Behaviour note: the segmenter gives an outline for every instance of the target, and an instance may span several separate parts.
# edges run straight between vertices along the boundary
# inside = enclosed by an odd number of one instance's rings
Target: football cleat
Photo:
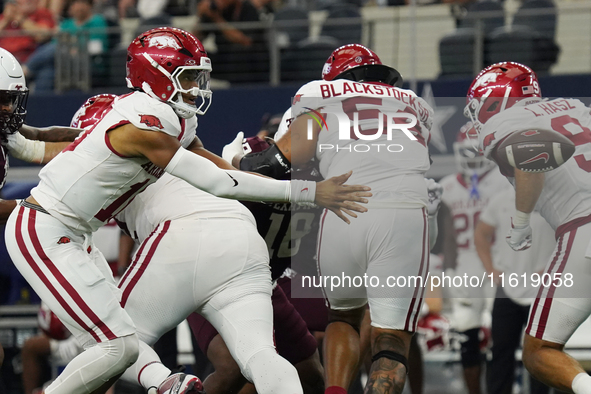
[[[182,373],[176,373],[171,375],[162,383],[160,385],[157,390],[157,394],[205,394],[201,380],[195,376]]]

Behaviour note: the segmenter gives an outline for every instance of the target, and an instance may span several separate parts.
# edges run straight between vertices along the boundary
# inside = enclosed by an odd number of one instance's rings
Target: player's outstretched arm
[[[18,132],[13,134],[8,135],[6,145],[12,157],[29,162],[40,164],[44,164],[47,163],[60,153],[60,152],[72,142],[48,142],[31,140],[26,138]]]
[[[517,251],[526,250],[531,246],[532,240],[532,230],[530,224],[530,218],[544,186],[545,176],[543,172],[541,173],[526,172],[515,168],[515,174],[516,210],[511,219],[511,228],[506,237],[506,239],[511,248]]]
[[[32,140],[36,140],[48,142],[73,142],[83,130],[76,128],[60,126],[53,126],[42,128],[32,127],[34,126],[23,125],[19,131],[26,138]]]
[[[315,202],[332,210],[347,213],[354,211],[362,212],[366,210],[356,202],[368,202],[364,197],[371,196],[368,187],[356,185],[352,186],[342,185],[350,175],[336,178],[327,183],[316,186],[316,182],[304,181],[280,181],[261,177],[239,171],[225,170],[220,169],[211,161],[181,147],[177,139],[164,133],[139,129],[128,123],[110,132],[109,137],[112,147],[123,156],[137,157],[144,156],[157,166],[200,189],[220,197],[244,200],[288,202]]]

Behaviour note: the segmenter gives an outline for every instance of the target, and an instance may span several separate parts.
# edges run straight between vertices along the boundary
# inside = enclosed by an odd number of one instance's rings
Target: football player
[[[514,250],[522,250],[531,246],[532,232],[530,218],[535,206],[554,230],[557,242],[553,254],[544,271],[552,278],[542,285],[531,308],[523,345],[523,362],[530,373],[539,380],[562,391],[578,393],[591,393],[591,378],[579,363],[564,352],[564,345],[576,329],[591,314],[589,259],[591,255],[589,247],[591,236],[591,167],[589,161],[591,154],[591,115],[587,106],[579,100],[560,98],[544,102],[536,75],[529,67],[514,62],[505,62],[492,65],[482,70],[472,83],[468,91],[465,112],[472,120],[479,133],[479,145],[486,157],[497,161],[502,172],[514,185],[516,194],[515,209],[507,241]],[[503,139],[515,132],[538,129],[553,130],[570,139],[576,146],[575,155],[561,166],[549,172],[526,172],[512,167],[497,159],[496,148]]]
[[[518,286],[508,285],[510,278],[523,278],[535,273],[541,274],[552,251],[554,242],[552,229],[537,211],[532,213],[531,222],[536,231],[533,235],[536,247],[517,253],[511,249],[507,243],[500,241],[510,229],[510,218],[515,206],[515,191],[510,188],[496,194],[482,211],[474,233],[474,243],[478,254],[489,276],[492,272],[497,278],[497,283],[501,279],[497,276],[504,272],[505,286],[497,286],[492,315],[491,337],[492,341],[492,357],[487,365],[487,394],[501,394],[511,392],[513,387],[516,367],[515,352],[520,345],[523,327],[526,323],[531,305],[538,291],[537,286],[522,283]],[[548,394],[549,388],[533,378],[530,381],[530,394]]]
[[[375,207],[351,228],[345,228],[324,213],[321,220],[317,255],[320,273],[326,277],[378,277],[383,280],[390,275],[415,276],[425,279],[428,270],[429,242],[427,206],[427,190],[423,175],[429,167],[427,145],[433,110],[412,91],[400,89],[402,78],[396,70],[383,64],[374,52],[359,44],[350,44],[337,49],[330,55],[323,69],[322,80],[309,82],[298,90],[292,106],[294,119],[287,134],[278,140],[276,145],[262,154],[241,158],[240,169],[267,169],[267,174],[274,176],[289,169],[309,165],[310,159],[316,158],[322,176],[329,177],[342,170],[356,168],[356,179],[372,185],[377,190],[370,203]],[[365,393],[401,393],[404,386],[410,338],[415,330],[423,294],[422,290],[412,286],[392,288],[370,287],[340,287],[332,289],[328,286],[323,288],[330,304],[329,320],[324,341],[325,394],[344,394],[356,374],[359,357],[359,329],[369,300],[372,325],[372,366]],[[350,131],[370,137],[349,138],[350,121],[360,123]],[[406,131],[382,132],[388,124],[400,122],[397,127]],[[341,130],[339,122],[345,116],[346,129]],[[347,138],[338,140],[343,132]]]
[[[8,152],[4,144],[7,135],[17,132],[23,124],[26,113],[26,102],[28,95],[28,91],[22,69],[19,63],[11,53],[0,47],[0,138],[2,141],[0,148],[0,189],[5,185],[8,166]],[[0,221],[4,223],[16,205],[15,201],[0,200]]]
[[[444,190],[442,199],[450,214],[453,227],[442,232],[445,238],[444,251],[444,267],[455,267],[455,275],[462,276],[464,275],[482,277],[484,270],[476,252],[473,234],[479,215],[494,194],[510,187],[493,162],[477,151],[477,134],[470,121],[460,129],[453,146],[458,172],[443,178],[440,182]],[[480,348],[479,334],[483,321],[483,313],[488,312],[490,303],[488,299],[494,296],[490,284],[481,288],[462,286],[453,288],[451,325],[454,329],[462,334],[461,351],[461,358],[464,380],[470,394],[477,394],[481,392],[480,381],[482,358]]]
[[[188,32],[172,28],[157,28],[142,34],[131,43],[128,50],[127,81],[133,92],[118,99],[102,119],[41,170],[39,184],[8,220],[6,234],[7,248],[15,265],[33,288],[84,346],[86,350],[74,359],[47,389],[47,393],[65,393],[97,390],[108,384],[151,348],[139,340],[133,321],[119,303],[119,292],[106,269],[104,258],[92,243],[92,233],[121,211],[140,193],[166,173],[220,196],[245,199],[303,202],[314,202],[326,206],[344,220],[351,210],[365,211],[354,202],[364,202],[368,187],[342,185],[349,175],[319,183],[278,181],[230,170],[230,166],[220,158],[212,158],[227,171],[195,153],[207,155],[195,134],[196,114],[203,114],[210,105],[209,74],[211,64],[200,42]],[[201,383],[196,377],[169,378],[159,388],[158,393],[201,391]],[[283,379],[280,392],[302,392],[296,374],[294,383]],[[270,302],[264,301],[257,312],[271,314]],[[284,369],[285,376],[295,375],[290,370]],[[267,301],[269,292],[259,291]],[[248,363],[258,360],[255,354]],[[263,254],[257,260],[266,262]]]
[[[319,217],[322,210],[314,206],[297,206],[292,209],[291,204],[277,203],[265,203],[243,202],[255,217],[259,234],[264,238],[269,250],[272,280],[277,281],[291,264],[294,258],[306,258],[301,256],[316,249],[306,244],[307,240],[315,239]],[[278,353],[284,357],[296,367],[305,393],[323,394],[324,388],[321,365],[315,339],[306,327],[306,323],[288,299],[278,282],[274,287],[272,297],[275,341]],[[226,345],[213,326],[202,315],[194,314],[189,317],[188,321],[200,348],[213,364],[215,371],[204,380],[204,387],[209,394],[231,393],[238,392],[245,382],[236,363],[231,357]],[[269,143],[259,137],[252,137],[244,140],[242,152],[257,153],[269,148]],[[296,172],[292,175],[298,179],[321,180],[316,168],[310,169]],[[278,138],[288,130],[284,120],[276,134]],[[242,132],[239,136],[233,143],[242,141]],[[316,313],[326,313],[326,308],[322,308]],[[282,179],[289,179],[291,174],[286,174]]]

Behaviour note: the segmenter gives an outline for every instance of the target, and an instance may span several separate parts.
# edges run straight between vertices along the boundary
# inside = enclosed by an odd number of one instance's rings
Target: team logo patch
[[[140,115],[140,123],[146,124],[149,127],[156,127],[161,129],[165,129],[164,128],[159,118],[153,115]]]
[[[529,164],[538,160],[544,160],[545,163],[547,163],[549,159],[549,154],[544,152],[520,163],[518,165]]]
[[[523,132],[520,134],[527,137],[535,135],[540,134],[537,130],[528,130]]]
[[[486,136],[485,137],[483,141],[483,149],[485,149],[494,141],[496,132],[493,132],[493,133]]]
[[[58,240],[57,244],[66,244],[71,242],[70,238],[66,237],[67,236],[63,236]]]
[[[170,48],[176,49],[177,50],[182,48],[174,38],[166,36],[153,36],[152,38],[151,36],[149,43],[149,47],[155,47],[159,49]]]
[[[295,97],[294,97],[292,105],[294,105],[299,102],[301,101],[301,97],[304,95],[300,94],[297,94],[299,95],[295,95]]]
[[[90,254],[92,250],[92,247],[90,246],[88,246],[87,251],[88,254]]]

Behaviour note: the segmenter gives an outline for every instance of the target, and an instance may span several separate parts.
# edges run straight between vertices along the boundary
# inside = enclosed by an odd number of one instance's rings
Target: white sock
[[[586,373],[578,373],[573,380],[571,386],[572,389],[575,394],[591,394],[591,376]]]
[[[139,353],[137,360],[132,366],[127,369],[121,378],[126,381],[136,384],[141,384],[145,389],[149,389],[151,387],[157,387],[170,375],[171,370],[164,366],[158,356],[152,348],[140,340]]]

